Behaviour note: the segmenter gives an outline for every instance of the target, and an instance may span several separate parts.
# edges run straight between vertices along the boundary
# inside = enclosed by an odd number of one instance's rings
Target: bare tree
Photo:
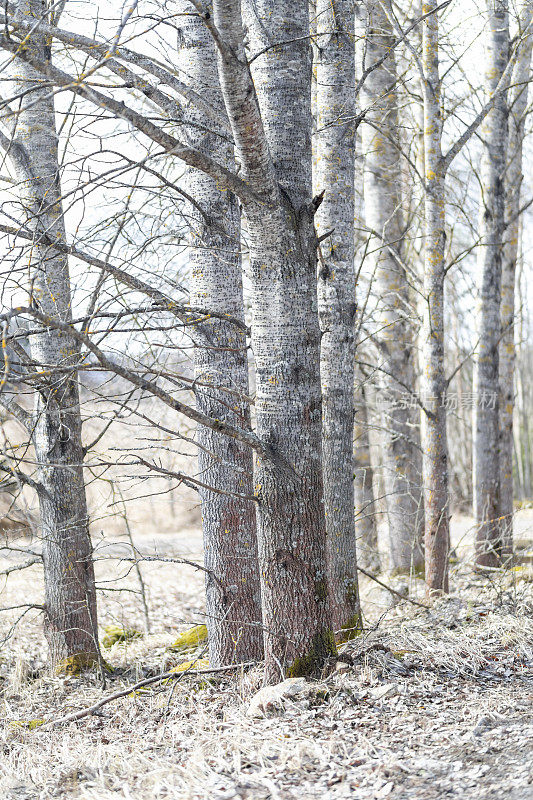
[[[477,526],[476,539],[477,562],[481,565],[496,566],[501,554],[499,435],[499,370],[500,314],[502,257],[505,223],[505,196],[504,181],[507,162],[507,105],[505,93],[500,93],[482,125],[483,154],[481,176],[480,246],[478,252],[479,304],[477,324],[477,345],[474,363],[473,454],[474,511]],[[486,58],[485,91],[488,98],[493,94],[506,68],[509,58],[509,25],[507,0],[488,2],[488,30],[486,36]]]
[[[197,435],[199,449],[198,466],[202,481],[220,492],[201,489],[207,607],[210,664],[214,666],[257,659],[262,655],[261,605],[254,503],[241,497],[253,495],[253,459],[250,447],[204,426],[199,426]],[[212,307],[244,322],[240,230],[240,210],[235,195],[221,190],[213,179],[198,170],[188,169],[182,186],[195,203],[188,205],[191,228],[189,261],[192,305]],[[205,324],[195,350],[195,393],[197,406],[205,415],[250,427],[250,413],[246,332],[233,324],[217,319]],[[183,15],[180,27],[180,76],[224,117],[225,113],[219,86],[214,42],[204,23],[197,14],[190,14],[190,3],[182,2],[180,7]],[[222,130],[214,130],[207,115],[192,106],[182,135],[193,147],[214,157],[228,168],[234,168],[232,144]]]
[[[342,638],[351,638],[360,628],[354,508],[353,445],[355,357],[355,290],[354,241],[355,119],[356,114],[354,85],[355,77],[354,15],[352,0],[319,0],[316,6],[317,61],[316,66],[317,94],[316,189],[325,195],[316,215],[317,233],[323,239],[319,247],[318,282],[319,313],[321,330],[321,366],[323,427],[322,440],[327,546],[328,584],[334,628],[344,630]]]
[[[355,530],[357,545],[357,559],[363,568],[379,572],[380,568],[380,560],[378,550],[376,515],[373,486],[373,474],[370,453],[367,406],[367,401],[364,383],[356,387],[355,400],[354,459],[353,471],[354,475],[355,514]]]
[[[291,675],[314,670],[334,649],[328,604],[327,589],[321,446],[320,332],[316,307],[316,240],[314,217],[319,201],[312,198],[311,107],[311,53],[309,43],[309,12],[307,2],[261,0],[246,5],[246,22],[251,45],[253,85],[244,53],[238,1],[214,3],[215,23],[234,57],[222,53],[219,61],[222,85],[244,178],[261,200],[244,206],[250,238],[253,324],[252,342],[256,361],[257,389],[256,409],[257,431],[264,447],[256,462],[256,489],[260,503],[259,557],[262,582],[264,623],[266,628],[266,679],[272,681],[280,676],[279,665],[287,664]],[[292,109],[288,116],[281,113],[282,108]],[[294,159],[295,147],[300,155]]]
[[[505,177],[505,221],[506,227],[503,251],[501,295],[501,339],[499,348],[500,404],[500,514],[503,526],[502,556],[508,557],[512,551],[513,517],[513,451],[514,447],[513,424],[515,401],[515,316],[516,267],[518,255],[521,216],[520,209],[523,179],[523,151],[533,39],[530,30],[533,17],[533,4],[527,0],[523,5],[519,21],[519,34],[526,30],[526,37],[521,45],[513,72],[508,100],[508,132],[507,163]]]
[[[419,544],[420,488],[415,476],[416,462],[410,393],[414,383],[414,345],[408,282],[402,256],[403,223],[402,200],[401,144],[399,134],[397,79],[394,47],[396,38],[384,7],[378,2],[369,2],[358,9],[360,31],[365,37],[364,68],[367,72],[361,91],[361,105],[363,110],[362,145],[364,156],[364,185],[365,219],[370,235],[367,260],[371,261],[377,296],[376,332],[373,337],[378,349],[379,369],[379,400],[383,426],[382,444],[383,476],[389,540],[389,568],[395,572],[408,572],[424,560]]]
[[[425,508],[426,583],[430,592],[447,591],[448,583],[447,557],[449,546],[449,518],[450,512],[447,462],[448,458],[446,420],[447,391],[448,383],[444,363],[444,288],[447,271],[445,247],[446,239],[446,202],[445,179],[451,164],[507,90],[511,76],[515,55],[506,61],[505,69],[499,73],[490,95],[470,123],[455,140],[446,153],[442,153],[442,129],[443,125],[439,52],[439,4],[427,3],[423,20],[423,51],[421,60],[414,56],[423,81],[424,94],[425,214],[424,320],[421,335],[425,368],[421,380],[423,470],[424,474]]]
[[[425,367],[421,382],[423,409],[422,420],[423,471],[425,496],[425,546],[426,582],[430,591],[448,591],[449,507],[448,483],[446,413],[445,407],[446,381],[444,367],[444,292],[445,270],[445,172],[441,149],[442,126],[441,107],[441,81],[439,71],[439,33],[437,3],[431,2],[426,6],[430,14],[423,22],[424,152],[425,160],[425,259],[423,295],[425,304],[422,333],[423,361]]]
[[[531,338],[530,327],[524,318],[524,314],[520,313],[515,321],[518,342],[515,374],[516,384],[516,423],[513,427],[514,441],[514,459],[520,501],[533,497],[533,445],[530,421],[532,404],[532,394],[527,377],[533,365],[533,350],[531,344]],[[519,268],[517,284],[517,296],[519,308],[524,309],[525,289],[525,276],[523,270]],[[517,266],[521,265],[520,253]]]
[[[52,319],[67,324],[64,330],[45,329],[30,337],[29,358],[40,368],[42,377],[34,381],[35,411],[25,420],[33,443],[38,471],[37,487],[40,508],[45,588],[45,628],[51,666],[56,666],[72,658],[80,667],[89,666],[97,659],[97,616],[94,577],[83,472],[83,450],[76,367],[79,359],[79,345],[67,330],[71,317],[71,292],[67,254],[56,251],[49,243],[65,239],[65,226],[61,203],[61,190],[54,102],[50,87],[39,72],[15,54],[5,70],[13,94],[6,118],[11,130],[1,134],[1,141],[16,178],[20,201],[20,223],[32,236],[28,262],[30,278],[28,289],[31,304]],[[32,29],[24,44],[24,51],[39,61],[49,60],[49,43],[38,27],[44,13],[40,0],[20,0],[15,9],[32,23]]]

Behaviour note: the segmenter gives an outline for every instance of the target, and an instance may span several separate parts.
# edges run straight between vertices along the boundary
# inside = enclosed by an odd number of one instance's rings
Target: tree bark
[[[316,7],[317,57],[316,61],[317,103],[316,167],[315,182],[317,193],[324,192],[324,197],[316,215],[317,234],[327,236],[319,248],[318,281],[318,306],[321,332],[322,438],[329,599],[334,627],[345,641],[360,631],[361,623],[358,590],[354,506],[353,443],[354,419],[355,341],[355,270],[354,266],[355,164],[355,94],[352,89],[355,77],[354,15],[352,0],[318,0]]]
[[[528,83],[533,42],[532,34],[527,32],[515,65],[509,94],[508,145],[505,191],[505,221],[506,225],[502,265],[501,304],[501,340],[499,348],[500,394],[500,512],[502,524],[502,558],[508,558],[512,555],[513,539],[514,494],[513,489],[513,452],[514,448],[513,421],[515,402],[515,295],[516,269],[520,231],[520,206],[523,177],[523,145],[525,133],[525,121],[528,99]],[[520,18],[519,33],[529,30],[533,17],[533,4],[526,0]]]
[[[206,577],[206,611],[210,663],[213,667],[263,658],[263,642],[259,571],[257,561],[256,515],[254,503],[237,497],[201,489],[205,567],[209,570]],[[188,218],[191,227],[190,246],[190,301],[192,306],[206,306],[244,321],[240,231],[240,210],[235,196],[219,188],[214,180],[198,170],[188,168],[184,180],[184,189],[199,205],[203,213],[190,204]],[[198,382],[195,391],[197,408],[207,415],[244,428],[250,428],[249,384],[246,333],[236,326],[218,319],[202,324],[202,335],[208,338],[195,346],[195,376]],[[200,425],[197,431],[199,473],[203,482],[224,492],[253,496],[253,454],[247,445]],[[180,66],[182,80],[214,107],[222,116],[225,112],[219,85],[215,47],[207,28],[197,15],[184,13],[180,26]],[[193,108],[188,110],[187,123],[182,138],[201,152],[213,157],[227,168],[234,168],[233,147],[221,131],[215,129],[207,115]],[[182,12],[190,11],[190,3],[181,2]]]
[[[481,566],[497,566],[500,562],[502,547],[500,518],[499,401],[499,363],[501,276],[503,242],[505,223],[504,175],[507,163],[507,102],[505,94],[501,94],[488,114],[481,129],[483,148],[481,176],[480,244],[478,251],[478,279],[477,344],[474,360],[473,455],[474,515],[476,523],[476,561]],[[507,0],[490,0],[487,7],[489,29],[487,34],[485,88],[487,97],[491,96],[507,65],[509,52],[509,28]]]
[[[376,518],[376,509],[374,501],[373,478],[368,427],[367,400],[363,386],[356,387],[355,402],[354,452],[353,472],[355,508],[355,532],[357,547],[357,559],[363,568],[376,572],[380,572],[380,561],[378,549]]]
[[[219,65],[222,88],[243,178],[262,198],[261,203],[247,202],[245,209],[250,246],[250,271],[253,319],[252,341],[256,365],[256,426],[264,450],[256,459],[255,491],[259,501],[258,530],[266,662],[265,681],[274,682],[285,676],[314,673],[335,650],[330,614],[328,609],[321,448],[320,330],[318,322],[316,284],[316,240],[311,175],[311,68],[308,3],[303,0],[255,0],[247,9],[246,20],[252,52],[265,51],[253,61],[253,84],[244,50],[241,12],[238,0],[214,0],[214,22],[226,46],[220,49]]]
[[[76,366],[80,354],[75,339],[66,333],[51,329],[31,337],[30,356],[37,364],[45,365],[50,374],[35,393],[33,441],[41,486],[39,493],[45,589],[45,629],[51,666],[68,665],[73,671],[94,664],[98,654],[96,597],[83,472],[82,432]],[[53,96],[49,87],[39,88],[43,81],[42,76],[24,61],[15,58],[7,68],[9,79],[15,91],[20,93],[9,152],[17,177],[23,215],[23,226],[35,234],[30,248],[31,300],[47,316],[65,322],[71,321],[71,291],[67,256],[59,253],[46,243],[47,239],[65,239],[58,159],[58,147]],[[49,45],[36,28],[24,45],[40,59],[49,60]],[[43,4],[35,0],[19,0],[17,7],[20,13],[38,20],[43,15]],[[72,366],[71,372],[54,372],[54,367]]]
[[[444,292],[445,270],[445,178],[441,155],[442,122],[440,104],[439,45],[439,28],[436,4],[433,0],[424,6],[426,12],[433,12],[423,21],[424,118],[425,197],[424,314],[421,334],[424,370],[421,381],[421,397],[423,405],[421,437],[423,453],[423,471],[425,502],[425,578],[429,593],[448,592],[449,512],[446,413],[446,382],[444,362]]]
[[[370,233],[369,252],[378,299],[375,341],[378,347],[380,360],[379,397],[383,431],[383,479],[388,522],[389,550],[389,569],[397,573],[408,573],[424,559],[419,545],[420,525],[420,489],[416,474],[416,446],[413,440],[413,412],[409,388],[414,386],[414,361],[413,332],[408,283],[402,260],[402,242],[403,232],[401,202],[401,174],[396,65],[393,45],[394,37],[390,22],[380,3],[370,0],[357,12],[365,38],[365,68],[374,67],[365,80],[361,93],[361,105],[365,114],[362,126],[363,151],[365,155],[364,170],[365,221]]]

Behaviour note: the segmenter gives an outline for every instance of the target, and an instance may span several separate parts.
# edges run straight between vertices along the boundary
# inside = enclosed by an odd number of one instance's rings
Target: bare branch
[[[252,666],[254,662],[246,662],[238,664],[219,667],[194,670],[193,666],[182,672],[177,672],[173,670],[168,671],[156,676],[142,680],[124,690],[119,691],[100,699],[98,702],[87,708],[79,710],[73,713],[57,719],[50,721],[39,727],[39,730],[46,728],[54,727],[76,721],[95,714],[104,706],[109,703],[127,696],[142,688],[164,681],[177,681],[189,675],[198,675],[219,674],[225,672],[237,670]]]
[[[120,376],[139,388],[158,398],[171,408],[198,423],[218,432],[223,433],[251,447],[264,455],[269,455],[259,438],[252,432],[232,425],[219,419],[212,418],[176,399],[156,383],[146,380],[111,360],[86,336],[82,334],[69,324],[49,317],[38,310],[33,308],[20,306],[3,315],[0,315],[0,319],[8,319],[21,315],[31,316],[38,320],[47,327],[68,333],[93,354],[104,368]]]
[[[232,172],[195,148],[187,146],[150,121],[147,117],[110,97],[83,83],[85,76],[74,77],[53,66],[49,61],[41,61],[28,49],[21,49],[18,44],[4,36],[0,36],[0,47],[28,63],[46,77],[54,84],[82,97],[117,118],[122,119],[162,147],[167,152],[183,161],[189,166],[197,168],[218,182],[222,186],[231,191],[245,203],[252,202],[264,203],[264,197],[260,196],[249,187],[247,183]]]
[[[0,571],[0,575],[6,576],[14,572],[23,570],[32,566],[36,564],[42,564],[42,558],[38,557],[34,557],[24,562],[10,566]],[[0,610],[10,610],[5,608]],[[16,606],[12,608],[17,608]]]
[[[523,32],[520,40],[516,44],[505,69],[492,95],[487,101],[471,123],[462,134],[450,148],[446,155],[442,156],[440,164],[441,170],[441,174],[445,174],[449,168],[452,162],[479,127],[494,105],[496,101],[501,95],[506,93],[510,87],[514,66],[520,51],[520,43],[530,30],[533,24],[531,22]]]
[[[205,308],[177,303],[162,292],[126,271],[112,265],[108,262],[80,250],[75,246],[59,240],[45,240],[51,248],[74,257],[109,274],[128,287],[145,295],[158,302],[163,309],[183,320],[185,315],[185,320],[189,325],[193,324],[199,326],[201,322],[210,318],[217,319],[231,324],[249,334],[249,328],[241,319]],[[23,229],[0,224],[0,231],[27,240],[32,240],[34,237],[32,233]],[[187,315],[198,315],[204,319],[196,319]]]

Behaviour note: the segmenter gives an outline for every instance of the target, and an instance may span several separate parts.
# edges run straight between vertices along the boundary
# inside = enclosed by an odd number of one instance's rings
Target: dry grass
[[[516,756],[533,727],[519,705],[533,685],[532,583],[516,572],[500,578],[496,587],[467,572],[457,577],[452,597],[437,602],[428,613],[403,602],[386,610],[368,605],[370,630],[345,648],[355,662],[323,677],[330,696],[287,703],[284,712],[253,722],[246,715],[248,701],[261,684],[261,669],[208,682],[189,676],[179,683],[125,698],[103,708],[102,714],[55,730],[27,730],[24,721],[53,718],[93,703],[105,693],[127,686],[148,670],[168,668],[177,657],[165,651],[183,624],[202,619],[202,578],[181,566],[147,567],[154,632],[145,638],[114,645],[105,656],[121,671],[104,691],[93,676],[81,678],[32,677],[31,670],[39,661],[40,632],[37,620],[24,620],[3,659],[3,707],[1,737],[0,787],[5,798],[184,798],[229,798],[394,797],[440,797],[452,777],[458,798],[471,784],[472,764],[460,754],[472,748],[478,725],[486,739],[503,721],[513,729],[506,734]],[[118,599],[110,593],[102,598],[102,623],[114,619],[134,626],[142,622],[137,596],[126,593]],[[117,560],[99,565],[100,581],[119,567]],[[15,574],[19,591],[27,592],[35,579]],[[478,797],[493,797],[480,774],[476,784]],[[527,748],[517,774],[526,782]],[[362,595],[372,596],[373,589],[365,582]],[[527,783],[519,783],[524,793],[515,797],[526,798]],[[510,783],[502,797],[514,797]]]

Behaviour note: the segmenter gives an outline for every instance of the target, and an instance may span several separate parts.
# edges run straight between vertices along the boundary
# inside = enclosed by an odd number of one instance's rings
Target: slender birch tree
[[[505,225],[505,197],[504,180],[507,163],[507,100],[504,93],[499,93],[481,128],[483,147],[481,175],[481,200],[477,273],[478,277],[477,343],[474,359],[473,454],[474,515],[476,523],[476,561],[481,566],[494,566],[499,563],[501,551],[499,430],[499,363],[501,281],[503,242]],[[488,98],[493,94],[509,61],[509,18],[507,0],[489,0],[487,5],[488,27],[485,51],[485,92]]]
[[[46,329],[30,337],[30,357],[34,363],[41,366],[47,376],[36,383],[34,412],[28,422],[38,468],[38,495],[40,511],[45,591],[44,617],[50,664],[69,666],[74,670],[89,666],[97,660],[97,615],[93,564],[83,472],[84,453],[76,368],[79,360],[79,346],[67,329],[72,317],[68,256],[53,249],[53,241],[65,239],[54,103],[50,87],[39,72],[26,61],[15,56],[4,70],[14,97],[6,122],[12,126],[8,136],[2,133],[1,138],[17,181],[23,225],[32,235],[29,251],[30,303],[51,319],[67,324],[64,331]],[[43,16],[43,4],[38,0],[18,0],[15,9],[33,25],[22,46],[23,52],[44,63],[50,60],[49,42],[39,29],[39,22]]]
[[[373,486],[373,473],[370,452],[366,393],[363,386],[356,386],[355,403],[354,455],[354,464],[355,528],[357,547],[357,559],[362,568],[380,572],[380,560],[378,550],[376,515]]]
[[[422,61],[416,60],[422,78],[424,101],[425,218],[424,315],[422,333],[424,370],[421,381],[423,466],[425,501],[425,547],[426,581],[429,593],[448,591],[448,576],[447,555],[449,548],[449,494],[446,406],[447,381],[444,364],[444,291],[447,268],[445,258],[446,230],[446,202],[445,181],[450,165],[504,94],[509,84],[514,58],[509,60],[504,71],[500,73],[490,96],[472,121],[444,154],[442,148],[441,80],[440,74],[438,2],[425,2],[424,7]]]
[[[424,370],[421,378],[423,471],[425,499],[425,567],[426,583],[430,592],[448,591],[449,514],[446,413],[445,409],[446,385],[444,362],[444,301],[446,221],[445,190],[445,168],[441,148],[442,127],[441,106],[441,81],[439,71],[439,29],[437,3],[431,0],[424,5],[424,11],[429,14],[423,23],[422,63],[423,67],[425,192],[424,311],[421,335]]]
[[[364,186],[365,220],[370,236],[369,250],[378,298],[376,341],[380,359],[379,398],[383,429],[382,442],[383,477],[388,526],[389,548],[389,567],[393,572],[404,573],[419,565],[423,558],[419,543],[420,488],[416,479],[416,459],[409,389],[414,386],[414,361],[413,330],[407,278],[402,258],[403,227],[401,185],[402,181],[399,131],[396,64],[393,44],[395,39],[391,24],[381,3],[370,1],[357,9],[360,31],[365,37],[365,69],[370,70],[361,88],[361,105],[364,115],[362,127],[362,148],[364,155]]]
[[[353,0],[318,0],[316,7],[316,42],[317,120],[315,185],[318,193],[323,192],[324,197],[315,217],[319,237],[325,237],[319,246],[318,283],[318,303],[321,332],[321,364],[323,431],[322,440],[327,547],[328,584],[333,623],[336,630],[343,629],[342,638],[351,638],[360,627],[354,508],[354,467],[353,463],[355,352],[355,249],[354,226],[355,204],[355,121],[356,113],[354,85],[355,78],[354,9]]]
[[[506,227],[503,250],[501,296],[501,341],[499,347],[500,402],[500,514],[503,526],[502,556],[508,557],[512,552],[513,530],[513,451],[514,447],[513,424],[515,401],[515,305],[516,271],[521,218],[520,207],[523,178],[523,152],[533,37],[530,30],[533,18],[533,3],[527,0],[523,5],[519,20],[519,33],[526,32],[514,67],[508,101],[509,110],[507,160],[505,179],[505,219]]]
[[[257,555],[256,519],[254,503],[240,497],[253,495],[253,455],[248,446],[200,424],[197,431],[199,472],[202,481],[216,491],[201,488],[205,566],[208,570],[206,580],[206,606],[210,664],[214,666],[259,659],[262,655],[261,599]],[[191,230],[189,263],[192,306],[214,308],[244,322],[240,230],[240,210],[235,195],[219,188],[214,180],[197,169],[188,168],[183,182],[184,190],[196,202],[187,209]],[[202,336],[195,349],[195,394],[198,408],[205,414],[246,428],[250,426],[247,344],[245,331],[232,323],[213,319],[202,324]],[[179,4],[183,16],[180,26],[180,77],[225,117],[225,111],[219,86],[215,45],[203,21],[191,11],[190,3],[184,1]],[[215,130],[206,114],[192,106],[189,110],[183,137],[191,146],[214,157],[228,168],[234,167],[232,144],[223,130]]]

